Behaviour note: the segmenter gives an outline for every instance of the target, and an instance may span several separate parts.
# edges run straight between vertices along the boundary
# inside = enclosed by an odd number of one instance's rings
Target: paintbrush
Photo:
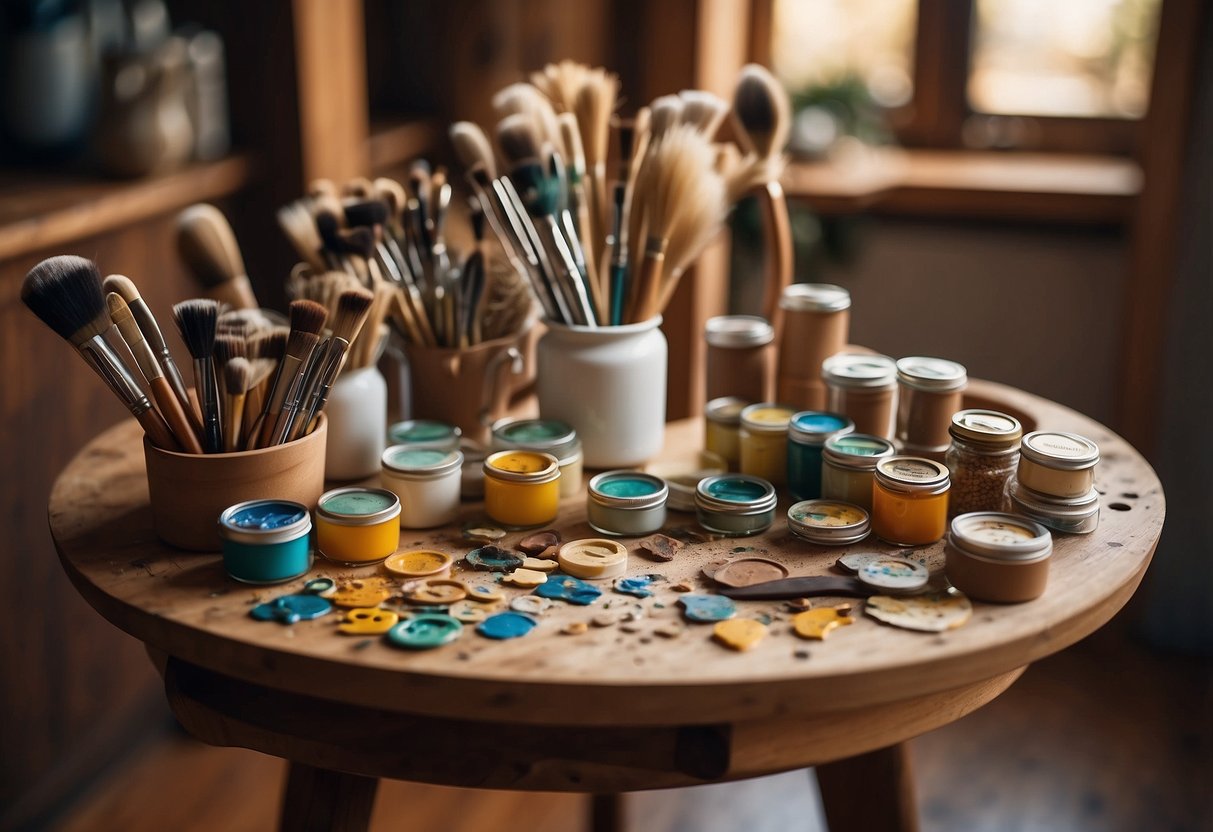
[[[143,335],[155,356],[198,437],[202,435],[202,421],[191,400],[182,375],[174,359],[155,317],[132,280],[123,275],[113,274],[106,277],[103,284],[104,292],[116,292],[125,300]]]
[[[315,382],[312,386],[303,418],[297,420],[293,432],[294,437],[310,432],[314,429],[314,421],[325,405],[333,384],[351,344],[358,340],[373,305],[374,295],[363,290],[354,290],[342,294],[338,301],[337,312],[333,320],[332,335],[322,363],[318,369]]]
[[[155,403],[182,449],[187,453],[202,454],[203,449],[180,403],[164,375],[163,370],[157,362],[126,302],[118,293],[111,292],[105,297],[111,319],[133,355],[146,381]]]
[[[76,256],[64,255],[46,259],[31,269],[24,279],[21,290],[21,301],[45,324],[75,347],[81,356],[101,377],[143,427],[150,443],[166,450],[179,451],[180,447],[168,425],[139,388],[129,371],[104,337],[113,325],[107,313],[99,272],[93,262]]]
[[[327,318],[327,311],[320,304],[306,300],[295,300],[289,306],[290,331],[284,355],[278,366],[278,370],[268,392],[255,439],[255,447],[267,447],[271,442],[287,396],[311,350],[316,346],[320,332]]]
[[[205,453],[217,453],[223,451],[223,441],[218,382],[215,372],[214,361],[215,333],[219,309],[218,301],[206,299],[192,299],[175,304],[172,311],[179,333],[193,360],[195,388],[203,421],[202,444]]]
[[[237,356],[224,365],[223,372],[225,397],[223,406],[224,426],[224,452],[238,451],[247,393],[252,384],[253,372],[251,363],[244,357]]]
[[[218,209],[208,204],[195,204],[183,210],[177,217],[177,243],[178,251],[187,268],[204,289],[204,296],[234,309],[255,309],[259,306],[248,277],[238,243],[228,221]]]

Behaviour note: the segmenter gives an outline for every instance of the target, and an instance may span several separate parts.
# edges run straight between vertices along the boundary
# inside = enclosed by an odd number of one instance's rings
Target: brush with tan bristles
[[[279,363],[277,373],[269,388],[254,442],[254,447],[265,447],[270,444],[278,427],[278,421],[290,388],[294,385],[304,363],[318,342],[318,334],[322,329],[327,318],[327,311],[320,304],[306,300],[296,300],[289,305],[290,332],[283,358]]]
[[[246,358],[238,356],[229,361],[223,368],[224,392],[223,411],[224,425],[224,452],[238,451],[247,392],[252,384],[253,374],[252,365]]]
[[[217,208],[208,204],[195,204],[183,210],[177,217],[177,240],[178,252],[188,269],[203,288],[203,295],[234,309],[256,309],[259,304],[252,289],[238,243],[227,219]]]
[[[779,332],[782,316],[779,303],[784,288],[792,282],[794,266],[794,253],[786,197],[779,180],[783,165],[783,153],[791,128],[791,106],[786,90],[768,70],[758,64],[747,64],[741,71],[733,96],[732,115],[739,140],[753,155],[753,165],[763,173],[761,186],[756,188],[764,234],[766,273],[763,314]]]
[[[375,294],[362,289],[356,289],[342,293],[338,300],[336,313],[332,321],[332,333],[322,361],[318,364],[315,377],[308,385],[307,398],[300,417],[292,425],[291,439],[312,432],[317,415],[322,411],[337,375],[341,370],[351,344],[359,340],[375,300]]]
[[[258,423],[272,379],[285,352],[289,329],[285,327],[276,327],[270,330],[256,334],[250,340],[247,346],[247,353],[252,369],[252,379],[246,395],[239,447],[246,447],[252,430]]]
[[[569,155],[565,158],[567,174],[569,201],[568,211],[576,220],[575,228],[566,228],[566,237],[576,236],[583,256],[587,282],[591,290],[600,326],[609,323],[609,304],[607,288],[599,274],[598,264],[594,254],[602,248],[597,241],[602,230],[595,227],[597,212],[591,210],[590,196],[587,192],[587,177],[586,162],[576,117],[569,113],[563,113],[557,118]]]
[[[177,451],[181,449],[168,425],[136,383],[129,369],[105,339],[106,333],[113,327],[102,291],[100,274],[92,261],[68,254],[45,259],[31,269],[21,285],[21,301],[44,323],[73,346],[142,425],[149,441],[161,449]]]
[[[567,158],[567,151],[562,138],[556,113],[550,100],[537,88],[527,83],[515,83],[504,88],[492,97],[492,106],[501,119],[511,116],[520,116],[526,118],[532,125],[539,137],[540,141],[551,145],[563,158]]]
[[[110,317],[135,359],[157,406],[180,446],[187,453],[202,454],[203,450],[201,443],[155,357],[153,352],[147,343],[126,302],[118,293],[110,292],[106,297]]]
[[[715,154],[711,144],[697,129],[689,125],[677,125],[668,129],[650,150],[643,182],[639,184],[633,209],[643,211],[642,225],[647,229],[646,245],[634,260],[629,323],[645,321],[660,313],[671,295],[680,271],[698,255],[719,229],[726,212],[724,183],[714,169]]]

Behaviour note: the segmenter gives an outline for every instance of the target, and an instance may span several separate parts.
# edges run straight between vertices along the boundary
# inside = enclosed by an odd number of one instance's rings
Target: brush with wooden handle
[[[177,397],[165,377],[163,371],[146,341],[125,300],[118,293],[112,292],[105,296],[111,319],[134,356],[157,406],[181,447],[188,453],[203,454],[203,448]]]
[[[322,329],[327,318],[327,310],[320,304],[307,300],[295,300],[289,305],[290,333],[287,340],[286,351],[278,366],[278,371],[270,387],[254,440],[254,447],[267,447],[273,439],[288,394],[309,355],[318,342],[318,334]]]
[[[218,453],[223,451],[223,441],[219,391],[214,364],[214,351],[219,305],[217,301],[206,299],[193,299],[178,303],[173,308],[173,316],[180,335],[193,359],[195,388],[203,423],[202,445],[205,453]]]
[[[223,366],[224,394],[224,402],[222,410],[224,421],[224,452],[232,452],[238,450],[247,391],[251,385],[253,374],[252,365],[246,358],[237,356]]]
[[[203,295],[235,309],[254,309],[258,306],[237,241],[228,221],[218,209],[208,204],[195,204],[183,210],[177,217],[177,244],[179,253],[186,266],[203,288]]]
[[[101,377],[143,427],[150,443],[165,450],[180,451],[181,447],[167,424],[148,398],[139,388],[129,370],[105,339],[105,334],[113,327],[102,291],[100,274],[92,261],[72,255],[61,255],[44,260],[33,268],[24,279],[21,290],[21,301],[49,327],[75,347],[82,357]]]

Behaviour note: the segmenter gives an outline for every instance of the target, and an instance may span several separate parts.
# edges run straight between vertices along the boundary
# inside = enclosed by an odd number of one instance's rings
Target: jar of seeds
[[[1013,477],[1019,460],[1022,428],[1018,420],[1008,415],[988,410],[969,409],[954,413],[949,430],[951,441],[945,461],[950,472],[952,484],[948,511],[949,518],[972,512],[1007,512],[1010,507],[1006,489],[1008,481]]]

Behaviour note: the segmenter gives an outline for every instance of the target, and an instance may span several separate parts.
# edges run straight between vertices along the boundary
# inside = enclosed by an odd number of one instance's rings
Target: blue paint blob
[[[333,607],[327,599],[311,594],[294,594],[280,597],[272,601],[255,606],[250,611],[250,616],[259,621],[277,621],[284,624],[292,624],[298,621],[314,619],[329,613]]]
[[[297,504],[289,502],[282,502],[265,500],[248,506],[232,514],[228,521],[232,527],[244,530],[274,530],[284,528],[302,520],[307,516],[306,510],[301,510]]]
[[[535,589],[532,594],[549,599],[566,601],[571,604],[585,606],[591,604],[601,596],[602,592],[598,587],[570,576],[550,574],[547,581]]]
[[[477,632],[486,637],[499,640],[505,640],[527,635],[537,624],[536,619],[528,615],[512,611],[508,611],[495,614],[487,618],[477,626]]]
[[[423,613],[394,625],[385,636],[392,646],[414,650],[432,649],[449,643],[459,638],[463,630],[463,623],[451,616],[440,613]]]
[[[523,558],[503,548],[493,545],[486,545],[471,551],[465,557],[465,562],[474,569],[481,571],[504,572],[510,572],[522,566]]]
[[[683,604],[685,617],[690,621],[702,623],[710,623],[730,619],[736,614],[736,607],[733,601],[726,597],[718,595],[696,594],[690,594],[679,597],[679,603]]]
[[[653,594],[649,587],[652,582],[651,576],[641,576],[621,578],[615,581],[614,586],[615,591],[640,598],[650,597]]]

